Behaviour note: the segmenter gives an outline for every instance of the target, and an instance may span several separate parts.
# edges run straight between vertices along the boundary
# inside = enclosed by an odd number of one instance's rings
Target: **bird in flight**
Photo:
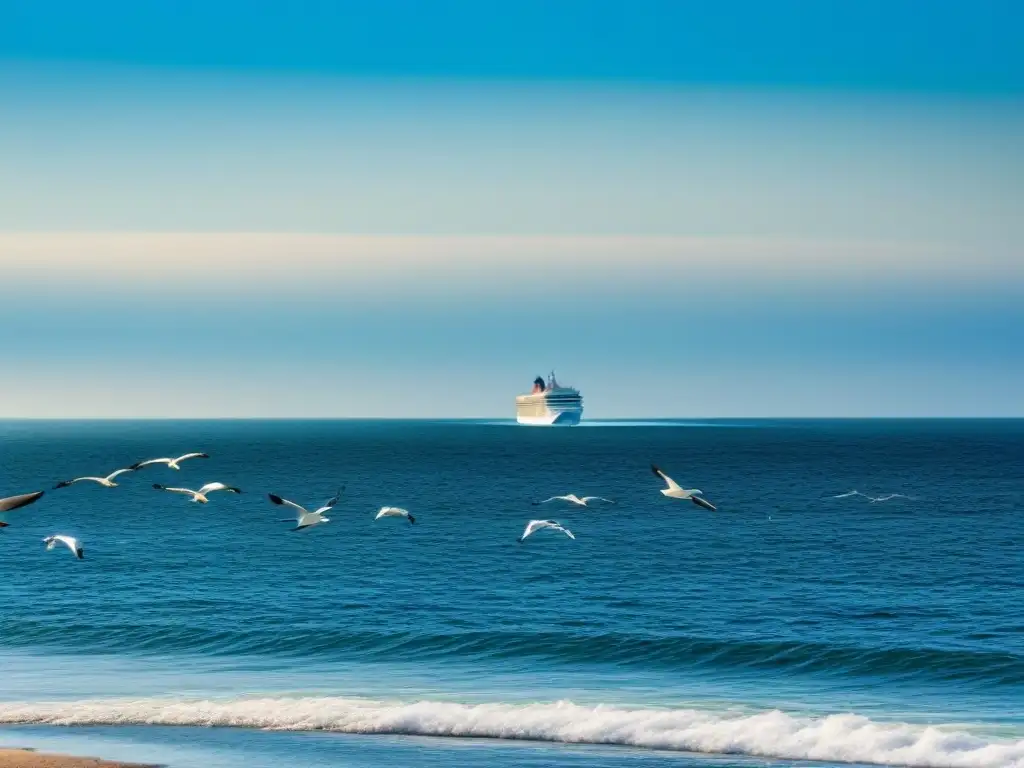
[[[565,528],[559,522],[548,520],[530,520],[522,534],[517,541],[522,542],[527,538],[539,530],[547,529],[558,531],[563,533],[571,539],[576,539],[571,531]]]
[[[574,494],[568,494],[566,495],[554,496],[544,500],[533,502],[534,506],[560,500],[579,506],[587,507],[591,501],[600,501],[615,505],[616,502],[606,498],[598,496],[589,496],[579,497]]]
[[[79,560],[84,559],[84,550],[77,538],[68,535],[56,534],[44,538],[43,541],[46,545],[47,552],[54,549],[59,544],[65,545]]]
[[[175,458],[157,458],[144,461],[134,464],[129,468],[137,470],[147,466],[158,464],[166,464],[170,469],[181,470],[180,462],[190,459],[199,458],[207,459],[210,458],[208,454],[200,452],[191,452]]]
[[[117,483],[112,480],[122,474],[133,471],[132,468],[123,468],[115,471],[105,477],[95,477],[91,476],[81,477],[57,483],[53,488],[57,489],[65,487],[81,482],[94,482],[105,487],[117,487]]]
[[[311,512],[296,503],[271,493],[267,496],[273,504],[280,506],[288,506],[296,510],[297,516],[293,519],[297,526],[289,530],[296,531],[308,528],[324,523],[330,522],[330,518],[324,517],[324,513],[333,508],[338,502],[344,490],[342,486],[333,497],[325,502],[322,506]],[[283,519],[279,522],[292,522],[292,519]]]
[[[375,521],[385,517],[402,517],[407,518],[410,524],[415,524],[415,517],[406,510],[402,508],[385,506],[379,510],[374,519]]]
[[[690,500],[695,504],[704,508],[714,511],[718,508],[702,497],[702,491],[698,489],[685,489],[669,477],[660,469],[656,466],[652,465],[652,472],[666,482],[667,487],[660,492],[667,497],[684,500]]]
[[[224,491],[239,494],[243,492],[238,488],[218,482],[204,484],[199,490],[193,490],[184,488],[170,487],[159,484],[152,484],[154,489],[184,494],[193,496],[190,501],[194,503],[208,503],[207,494],[217,491]]]

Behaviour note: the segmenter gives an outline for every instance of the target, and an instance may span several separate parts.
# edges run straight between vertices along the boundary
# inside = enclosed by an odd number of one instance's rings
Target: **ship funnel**
[[[545,392],[545,383],[542,377],[538,376],[534,381],[533,388],[532,392],[535,394]]]

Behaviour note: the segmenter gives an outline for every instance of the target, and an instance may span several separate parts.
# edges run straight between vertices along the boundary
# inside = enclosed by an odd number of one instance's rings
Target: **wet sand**
[[[56,754],[40,753],[24,749],[0,749],[0,768],[155,768],[138,764],[107,761],[90,757],[78,757]]]

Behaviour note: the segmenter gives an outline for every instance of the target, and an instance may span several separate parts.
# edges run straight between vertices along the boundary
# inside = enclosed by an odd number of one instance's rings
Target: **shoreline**
[[[37,752],[31,748],[0,748],[0,768],[160,768],[155,765],[102,760],[94,757],[83,757],[52,753]]]

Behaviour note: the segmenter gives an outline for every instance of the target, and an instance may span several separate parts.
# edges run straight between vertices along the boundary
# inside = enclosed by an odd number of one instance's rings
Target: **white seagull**
[[[75,554],[78,559],[84,559],[84,551],[79,541],[75,538],[70,536],[58,534],[46,537],[43,541],[46,545],[47,551],[52,550],[56,547],[58,543],[65,545],[69,550]]]
[[[113,482],[113,479],[121,474],[133,471],[131,467],[117,470],[105,477],[95,477],[89,476],[85,477],[81,477],[66,481],[61,481],[54,486],[55,489],[66,487],[76,483],[85,481],[94,482],[106,487],[117,487],[117,483]]]
[[[406,510],[402,508],[385,506],[379,510],[374,519],[375,521],[385,517],[406,517],[411,525],[415,523],[415,517]]]
[[[653,473],[663,479],[667,484],[667,488],[661,490],[661,493],[667,497],[684,500],[690,500],[695,504],[704,508],[714,511],[718,508],[703,498],[702,497],[702,491],[698,489],[684,489],[668,476],[660,469],[656,466],[652,465],[651,469]]]
[[[848,492],[831,497],[835,499],[845,498],[853,496],[858,496],[866,499],[872,503],[883,502],[898,498],[912,499],[912,497],[898,493],[891,493],[876,497],[862,493],[856,490],[852,490]]]
[[[531,520],[527,525],[523,533],[517,541],[521,542],[537,531],[543,529],[550,529],[562,532],[571,539],[576,539],[570,530],[566,529],[562,525],[555,521],[547,520]]]
[[[902,498],[910,500],[913,500],[913,497],[898,493],[891,493],[876,497],[868,497],[872,503],[889,501],[893,499]]]
[[[243,492],[237,487],[231,487],[219,482],[213,482],[203,485],[199,490],[193,490],[184,488],[170,487],[159,484],[152,484],[154,489],[183,494],[187,494],[192,496],[191,502],[196,503],[208,503],[207,495],[215,491],[225,491],[239,494]]]
[[[864,496],[866,495],[855,489],[853,490],[830,497],[836,499],[846,498],[853,496]]]
[[[297,531],[331,521],[322,515],[331,509],[337,504],[344,489],[342,486],[335,496],[328,500],[319,508],[311,512],[296,503],[271,493],[267,496],[273,504],[288,506],[296,510],[297,516],[294,520],[296,527],[290,530]],[[292,522],[292,519],[283,519],[279,522]]]
[[[180,462],[190,459],[197,458],[201,458],[205,459],[210,458],[208,454],[200,452],[191,452],[175,458],[160,458],[143,461],[132,465],[130,469],[137,470],[150,465],[159,464],[166,464],[170,469],[181,470]]]
[[[565,501],[580,506],[586,507],[592,501],[602,501],[611,504],[617,503],[607,498],[596,496],[589,496],[579,497],[574,494],[568,494],[566,495],[554,496],[545,500],[533,502],[534,506],[547,503],[558,500]]]

